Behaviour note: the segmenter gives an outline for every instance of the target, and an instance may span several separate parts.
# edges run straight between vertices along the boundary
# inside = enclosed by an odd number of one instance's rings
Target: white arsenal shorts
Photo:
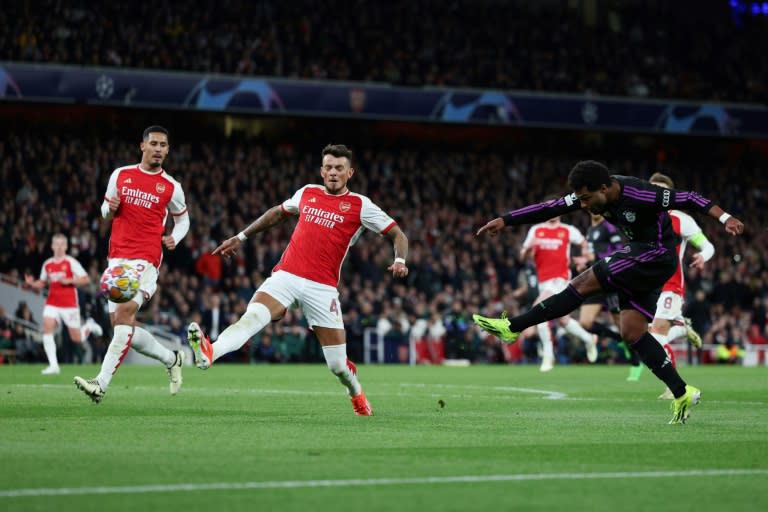
[[[335,287],[313,281],[282,271],[277,271],[264,281],[257,291],[268,294],[287,308],[295,302],[302,310],[310,328],[315,326],[339,329],[344,329],[338,291]]]
[[[58,323],[64,323],[69,328],[79,329],[81,325],[81,320],[79,307],[60,307],[49,305],[45,305],[43,311],[43,318],[53,318]]]
[[[663,291],[659,297],[655,314],[655,318],[665,319],[670,321],[682,316],[682,312],[683,298],[679,295],[670,291]]]

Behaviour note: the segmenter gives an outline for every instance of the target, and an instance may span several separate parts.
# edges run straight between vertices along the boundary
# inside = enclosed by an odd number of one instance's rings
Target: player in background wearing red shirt
[[[673,230],[680,236],[681,241],[677,246],[677,254],[679,261],[679,265],[676,271],[664,285],[658,300],[654,318],[649,330],[652,334],[666,350],[673,364],[676,365],[675,355],[669,343],[685,336],[694,347],[701,348],[702,340],[700,336],[692,327],[689,320],[682,316],[682,307],[684,302],[685,290],[683,257],[688,242],[700,251],[693,256],[690,268],[703,268],[705,262],[710,260],[715,252],[715,248],[703,233],[701,228],[691,216],[679,210],[670,210],[669,214],[671,218]],[[669,176],[657,172],[652,175],[649,180],[653,184],[668,189],[674,189],[674,182]],[[666,387],[659,399],[674,399],[673,393]]]
[[[570,264],[571,264],[570,249],[571,245],[578,245],[582,250],[582,254],[586,254],[587,246],[585,238],[574,226],[560,222],[560,217],[556,217],[546,222],[534,225],[530,229],[523,244],[519,257],[524,260],[532,255],[537,273],[539,293],[534,305],[557,293],[565,290],[571,277]],[[569,314],[558,319],[558,323],[564,328],[566,332],[577,337],[584,342],[589,362],[595,362],[597,358],[597,336],[588,332]],[[553,369],[555,359],[551,332],[549,322],[536,325],[537,332],[542,344],[542,359],[540,371],[547,372]]]
[[[394,261],[387,269],[396,277],[407,277],[408,239],[393,219],[365,196],[348,191],[347,183],[355,171],[352,165],[352,153],[345,145],[328,145],[323,150],[320,172],[324,185],[308,185],[300,189],[289,199],[271,208],[237,235],[225,241],[213,251],[228,258],[236,253],[245,240],[294,216],[298,216],[298,221],[287,247],[271,275],[255,293],[244,315],[220,334],[215,343],[211,342],[195,322],[188,327],[188,339],[194,351],[197,367],[207,369],[221,356],[238,349],[270,322],[280,319],[292,303],[297,302],[320,343],[329,369],[348,390],[355,414],[363,416],[374,414],[358,380],[356,367],[347,357],[345,332],[337,289],[340,269],[349,248],[366,228],[389,237],[394,245]]]
[[[119,304],[109,301],[110,318],[114,329],[114,334],[103,360],[100,373],[93,380],[75,376],[75,384],[96,403],[101,401],[113,376],[131,347],[140,353],[160,361],[166,366],[170,381],[170,393],[176,395],[182,383],[183,352],[169,350],[161,344],[146,330],[136,325],[136,316],[141,306],[150,300],[157,288],[158,270],[162,261],[162,249],[174,250],[189,230],[189,219],[182,185],[166,173],[162,165],[169,152],[168,130],[159,126],[149,126],[144,132],[141,144],[142,158],[140,163],[118,168],[111,174],[101,209],[103,218],[112,221],[108,258],[110,266],[126,262],[138,270],[141,276],[139,291],[131,301]],[[165,224],[169,210],[175,220],[171,235],[164,236]]]
[[[57,349],[53,334],[59,322],[63,322],[73,343],[81,343],[81,321],[77,290],[76,287],[88,284],[90,280],[86,272],[82,266],[74,257],[67,255],[68,241],[66,236],[59,233],[52,236],[52,245],[53,257],[49,258],[43,263],[39,279],[35,280],[30,274],[25,276],[25,282],[37,290],[49,285],[49,291],[43,310],[43,345],[49,364],[41,373],[45,375],[56,375],[60,373],[60,369],[57,357]]]

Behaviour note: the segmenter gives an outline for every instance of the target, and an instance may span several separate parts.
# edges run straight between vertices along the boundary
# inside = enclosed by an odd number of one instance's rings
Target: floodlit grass
[[[125,366],[119,370],[102,404],[94,405],[71,384],[74,374],[92,377],[98,368],[65,366],[60,376],[42,377],[39,366],[0,366],[0,510],[142,511],[245,510],[421,511],[578,510],[598,511],[663,510],[726,511],[768,510],[768,368],[682,367],[683,378],[702,389],[703,399],[686,426],[669,426],[669,402],[655,399],[664,387],[647,370],[639,382],[625,382],[627,367],[562,366],[545,375],[534,366],[477,366],[468,368],[360,366],[360,377],[377,416],[356,418],[343,390],[324,366],[217,366],[206,372],[187,366],[181,393],[170,397],[163,367]]]

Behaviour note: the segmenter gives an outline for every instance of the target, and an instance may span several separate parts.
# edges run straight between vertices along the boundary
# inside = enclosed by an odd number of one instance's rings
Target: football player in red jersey
[[[96,403],[101,401],[113,376],[130,348],[161,362],[166,366],[170,381],[170,393],[177,394],[182,382],[183,352],[170,350],[159,343],[151,333],[136,324],[136,315],[141,306],[150,300],[156,289],[163,247],[173,251],[189,230],[189,219],[183,190],[180,183],[166,173],[162,165],[170,149],[168,132],[164,127],[154,125],[145,129],[140,147],[142,154],[142,162],[118,168],[111,174],[101,208],[103,218],[112,221],[107,265],[128,264],[137,269],[141,275],[139,293],[129,302],[118,304],[109,301],[110,318],[114,329],[114,334],[106,353],[98,376],[93,379],[75,378],[75,384]],[[169,211],[175,220],[171,235],[164,235],[165,224]]]
[[[213,251],[227,257],[235,254],[245,240],[278,224],[290,217],[298,216],[298,221],[287,247],[271,275],[257,290],[244,315],[220,334],[215,343],[211,343],[196,323],[191,323],[188,330],[188,339],[194,351],[197,367],[207,370],[218,357],[237,349],[272,321],[280,319],[291,304],[297,301],[322,347],[327,366],[347,388],[356,415],[371,416],[373,412],[357,378],[355,365],[347,358],[345,332],[337,287],[341,266],[349,248],[366,228],[391,238],[394,248],[394,259],[388,270],[396,277],[407,277],[408,239],[396,222],[367,197],[350,191],[346,185],[356,170],[352,165],[352,153],[345,145],[328,145],[323,150],[320,172],[324,185],[308,185],[301,188],[289,199],[271,208],[237,235],[226,240]]]
[[[54,331],[59,322],[63,322],[73,343],[81,343],[81,323],[80,310],[77,291],[76,287],[88,284],[90,280],[82,265],[73,257],[67,254],[68,242],[66,235],[59,233],[52,236],[52,246],[53,256],[43,263],[39,279],[35,279],[30,275],[25,276],[26,283],[36,289],[41,289],[48,285],[49,291],[43,311],[43,346],[49,365],[41,373],[45,375],[55,375],[60,373],[60,369],[57,356],[57,349],[54,338]]]

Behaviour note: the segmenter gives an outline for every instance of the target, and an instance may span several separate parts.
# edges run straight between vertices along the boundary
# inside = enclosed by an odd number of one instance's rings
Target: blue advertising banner
[[[123,106],[163,108],[183,108],[236,113],[265,113],[275,115],[291,115],[459,123],[470,123],[575,129],[731,136],[768,137],[768,109],[763,105],[703,103],[556,94],[543,94],[466,89],[394,87],[367,83],[313,81],[116,69],[6,63],[0,63],[0,99],[4,101],[35,101],[74,102]]]

